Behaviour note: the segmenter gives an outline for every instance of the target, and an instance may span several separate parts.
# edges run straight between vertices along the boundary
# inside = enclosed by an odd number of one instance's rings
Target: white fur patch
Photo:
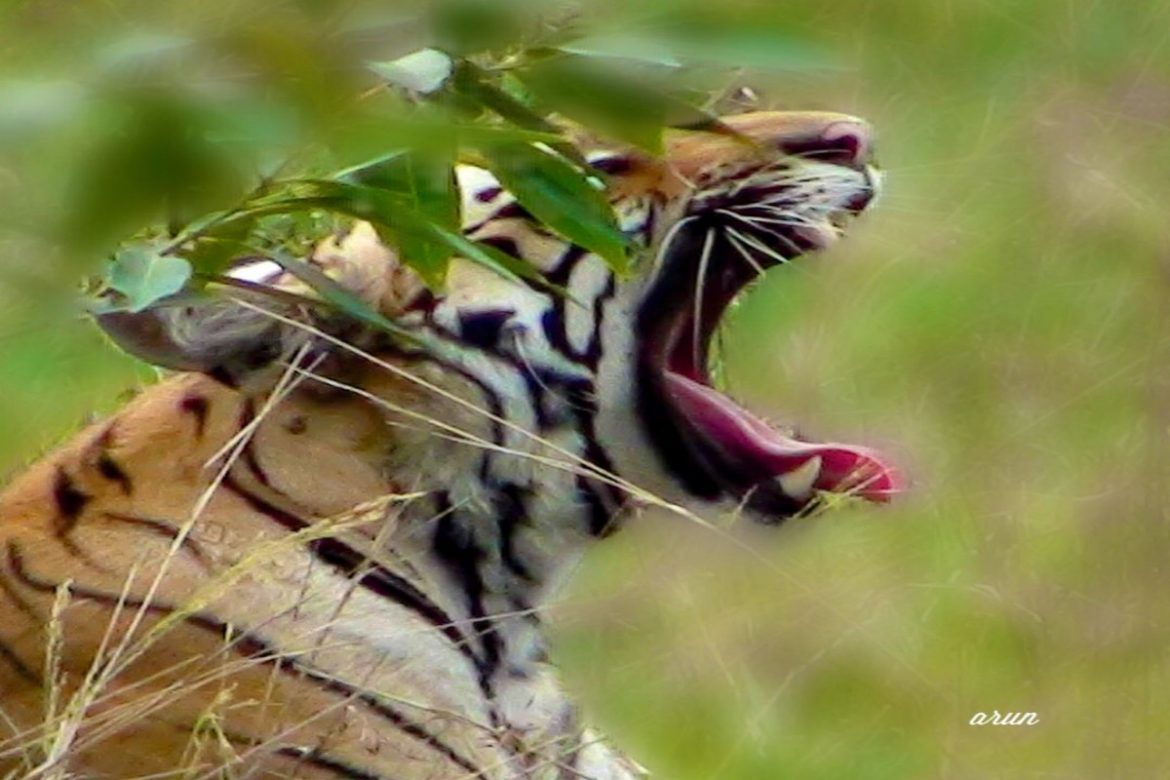
[[[259,284],[272,284],[283,272],[283,268],[275,262],[270,260],[261,260],[234,267],[227,273],[229,277]]]

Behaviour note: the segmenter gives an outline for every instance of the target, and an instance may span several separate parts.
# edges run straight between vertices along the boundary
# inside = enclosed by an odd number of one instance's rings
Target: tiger
[[[628,780],[647,773],[591,728],[561,686],[548,655],[542,612],[586,552],[647,505],[699,517],[734,511],[769,525],[805,513],[839,493],[884,503],[902,488],[898,470],[871,448],[810,440],[764,422],[712,386],[710,344],[726,309],[761,273],[834,244],[881,189],[869,124],[852,116],[822,112],[755,111],[720,118],[729,132],[669,129],[658,155],[611,143],[581,149],[637,259],[626,273],[542,224],[483,167],[455,167],[464,236],[523,259],[536,273],[517,280],[456,257],[442,289],[432,289],[366,221],[317,241],[307,265],[367,308],[369,318],[321,303],[315,287],[264,256],[241,261],[217,296],[167,298],[142,311],[108,310],[96,322],[119,347],[167,371],[163,379],[20,474],[0,496],[0,773],[10,778],[284,778],[386,780]]]

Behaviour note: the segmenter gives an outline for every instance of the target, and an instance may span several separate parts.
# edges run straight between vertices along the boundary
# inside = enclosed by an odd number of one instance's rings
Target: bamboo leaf
[[[460,211],[459,194],[453,177],[454,148],[446,148],[426,154],[419,152],[397,152],[338,175],[338,179],[363,186],[381,189],[399,196],[408,209],[429,223],[449,231],[458,231],[460,227]],[[449,247],[443,242],[437,241],[424,233],[399,230],[396,239],[397,246],[404,260],[414,268],[431,284],[442,283],[451,254]]]
[[[465,61],[460,64],[452,81],[452,88],[462,96],[479,104],[516,126],[529,130],[546,134],[550,138],[542,140],[559,153],[583,167],[587,167],[587,163],[576,148],[564,140],[558,127],[537,111],[501,87],[491,82],[488,75],[481,68]]]
[[[677,68],[683,65],[674,52],[665,42],[650,37],[627,34],[590,36],[574,40],[556,47],[562,51],[587,57],[610,59]]]
[[[533,215],[567,239],[600,255],[617,271],[624,272],[628,265],[626,237],[621,233],[607,198],[582,172],[558,155],[528,144],[502,144],[484,147],[481,151],[489,167],[501,182]]]
[[[604,68],[584,57],[562,55],[532,64],[516,74],[542,105],[550,110],[559,112],[590,127],[609,134],[655,154],[662,153],[662,130],[673,102],[660,92],[636,83],[631,79],[614,73],[612,67]]]
[[[408,332],[372,308],[365,302],[314,266],[306,262],[288,257],[280,253],[272,253],[270,259],[315,290],[325,301],[352,318],[359,321],[394,334],[409,336]]]

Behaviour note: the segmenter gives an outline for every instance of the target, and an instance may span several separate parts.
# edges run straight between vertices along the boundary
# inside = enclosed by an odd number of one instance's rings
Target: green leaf
[[[460,232],[450,231],[438,226],[430,225],[425,228],[429,233],[449,247],[456,254],[465,259],[485,267],[517,284],[526,273],[516,265],[522,261],[511,262],[511,256],[487,245],[469,240]],[[529,270],[535,273],[535,269],[528,265]]]
[[[628,268],[627,240],[618,227],[613,211],[604,193],[592,184],[584,174],[562,157],[528,144],[500,144],[480,149],[488,166],[507,190],[536,217],[567,239],[600,255],[618,272],[623,272]]]
[[[294,276],[304,282],[321,295],[322,299],[356,320],[395,334],[412,337],[414,336],[373,309],[369,305],[314,266],[301,260],[293,259],[277,252],[268,257]]]
[[[454,66],[452,59],[446,54],[436,49],[426,48],[391,61],[369,63],[368,68],[391,84],[423,94],[429,94],[438,90],[452,74]]]
[[[436,235],[433,220],[417,210],[417,202],[407,194],[348,182],[331,180],[301,180],[286,184],[282,191],[250,200],[238,212],[224,219],[231,221],[271,214],[282,214],[317,209],[332,211],[371,222],[387,242],[400,248],[417,249],[423,242],[444,243]],[[445,276],[448,252],[437,253],[409,254],[403,251],[403,260],[418,272],[427,283],[433,286],[441,285]]]
[[[453,176],[454,148],[448,148],[425,154],[418,152],[396,152],[338,175],[339,180],[384,190],[401,197],[408,208],[430,223],[449,231],[460,231],[460,209],[459,196]],[[444,242],[439,242],[427,236],[413,233],[400,233],[396,242],[404,260],[414,268],[431,284],[440,283],[444,276],[451,252]]]
[[[554,144],[563,140],[559,132],[547,132],[506,125],[497,126],[455,120],[449,116],[427,112],[422,115],[416,113],[410,117],[377,115],[362,117],[359,121],[347,122],[343,128],[337,128],[331,144],[335,157],[347,171],[375,163],[392,155],[408,151],[425,153],[442,153],[451,148],[507,141],[541,142]]]
[[[650,37],[627,34],[589,36],[574,40],[556,47],[562,51],[587,57],[619,60],[677,68],[683,64],[665,42]]]
[[[164,251],[169,254],[173,253],[187,259],[198,276],[214,276],[227,270],[236,258],[250,254],[255,254],[257,250],[249,243],[256,227],[256,220],[251,218],[232,221],[220,224],[219,220],[206,217],[195,223],[188,223],[183,233],[190,238],[174,239]]]
[[[142,247],[129,247],[118,252],[107,272],[106,279],[108,286],[125,298],[124,308],[131,312],[141,312],[157,301],[180,291],[191,277],[192,268],[189,262],[183,258],[159,254],[153,250]]]
[[[452,81],[452,88],[484,106],[512,124],[522,128],[558,135],[559,129],[542,115],[506,91],[490,82],[488,74],[472,63],[464,61],[459,64]]]
[[[442,263],[431,266],[419,265],[419,256],[403,253],[403,257],[429,284],[436,286],[442,283],[450,257],[456,255],[486,267],[519,284],[525,279],[559,293],[561,289],[546,284],[535,268],[492,247],[469,240],[457,228],[451,229],[417,210],[403,194],[350,182],[323,180],[306,180],[289,187],[285,192],[252,200],[237,214],[226,219],[253,218],[262,214],[284,213],[313,208],[326,209],[368,220],[375,225],[386,240],[400,249],[426,244],[441,249]]]
[[[550,139],[542,139],[559,153],[583,167],[588,165],[577,149],[563,140],[560,129],[541,114],[498,85],[491,83],[489,74],[470,62],[465,61],[460,63],[452,80],[452,89],[464,97],[481,105],[512,124],[524,129],[547,134]]]
[[[515,257],[489,244],[468,241],[488,257],[469,256],[465,253],[460,253],[463,257],[486,267],[518,283],[522,279],[537,287],[584,305],[579,299],[571,295],[567,288],[550,283],[544,275],[531,263]]]

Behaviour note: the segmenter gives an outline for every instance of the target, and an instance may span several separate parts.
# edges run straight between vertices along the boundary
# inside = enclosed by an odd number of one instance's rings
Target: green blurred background
[[[876,124],[888,192],[850,240],[819,257],[776,271],[731,315],[725,338],[728,384],[737,397],[814,435],[880,444],[904,464],[913,488],[897,506],[830,513],[778,530],[695,526],[673,517],[649,517],[599,547],[555,612],[557,657],[591,717],[661,777],[697,780],[744,778],[1170,778],[1169,571],[1170,287],[1170,4],[1084,0],[786,0],[755,7],[833,55],[837,69],[747,80],[768,106],[833,109],[864,115]],[[30,240],[15,232],[0,244],[5,277],[0,288],[0,470],[15,469],[155,374],[116,353],[58,300],[68,288],[59,268],[30,253]],[[42,59],[101,34],[63,10],[68,3],[26,2],[4,12],[0,53],[29,63],[30,40],[55,42]],[[972,714],[994,710],[1038,713],[1038,726],[970,726]],[[0,162],[4,192],[38,197],[38,184]],[[282,12],[282,3],[248,6],[248,15]]]

